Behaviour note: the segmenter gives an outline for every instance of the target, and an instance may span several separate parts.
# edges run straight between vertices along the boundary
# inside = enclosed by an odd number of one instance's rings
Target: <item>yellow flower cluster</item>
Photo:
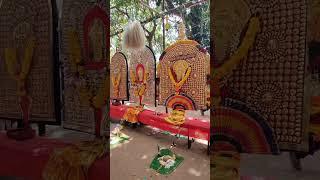
[[[19,96],[23,96],[27,95],[26,89],[25,86],[25,82],[26,80],[31,67],[35,44],[35,39],[34,37],[30,37],[27,41],[26,46],[24,50],[24,54],[22,62],[22,64],[20,72],[17,72],[17,49],[15,48],[6,48],[5,51],[5,60],[8,73],[17,81],[18,87],[17,93]]]
[[[121,78],[121,74],[119,73],[118,72],[117,77],[113,76],[111,77],[113,88],[113,92],[115,97],[118,97],[119,95],[119,87]]]
[[[106,75],[103,85],[99,89],[96,95],[94,95],[92,90],[91,90],[85,86],[78,86],[77,89],[78,92],[82,103],[86,105],[91,105],[96,108],[101,108],[107,102],[105,102],[107,97],[109,93],[109,83],[108,78]],[[73,68],[72,69],[73,73],[78,73],[81,75],[85,75],[85,68],[81,65],[80,65],[82,58],[81,53],[81,49],[79,40],[77,32],[74,30],[72,30],[68,33],[69,37],[69,49],[70,61]]]
[[[138,121],[138,117],[139,113],[143,111],[143,108],[139,106],[137,107],[130,107],[128,108],[123,116],[123,119],[128,122],[133,123],[137,123]]]
[[[97,95],[92,98],[92,105],[96,108],[100,108],[105,105],[107,97],[108,97],[109,93],[109,84],[108,77],[106,76],[103,84],[102,87],[99,88]]]
[[[136,89],[135,94],[137,96],[143,96],[145,94],[146,90],[146,84],[142,84],[139,88]]]
[[[147,87],[146,83],[149,75],[148,70],[145,70],[144,74],[144,78],[143,81],[140,85],[135,91],[135,96],[140,96],[140,97],[144,95],[146,91]],[[134,72],[134,70],[133,72],[131,69],[130,74],[131,81],[133,85],[137,85],[138,83],[136,76]]]
[[[173,74],[172,73],[171,68],[168,68],[168,71],[169,77],[171,81],[174,86],[176,92],[177,94],[185,83],[186,81],[189,77],[191,73],[191,67],[188,67],[187,71],[183,78],[182,77],[181,81],[177,82],[176,81],[174,78]]]
[[[182,125],[185,121],[185,111],[177,110],[173,110],[170,115],[171,116],[166,117],[165,120],[167,122],[176,126]]]
[[[131,83],[134,84],[136,83],[136,78],[134,72],[135,71],[130,70],[130,73]]]
[[[78,37],[78,33],[74,30],[72,30],[68,32],[69,42],[69,52],[71,67],[72,72],[75,73],[79,72],[80,68],[79,65],[81,62],[81,50],[80,43]],[[83,71],[84,70],[80,71],[83,72]]]

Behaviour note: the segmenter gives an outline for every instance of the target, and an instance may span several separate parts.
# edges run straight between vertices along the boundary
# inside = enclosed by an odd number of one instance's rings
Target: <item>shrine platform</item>
[[[165,121],[164,118],[168,116],[168,114],[164,113],[163,113],[156,115],[155,111],[149,110],[145,110],[138,114],[138,121],[143,124],[147,125],[166,131],[168,131],[175,134],[179,134],[185,136],[187,136],[189,141],[191,140],[188,138],[194,138],[198,139],[205,140],[208,142],[208,146],[209,146],[210,134],[210,120],[206,120],[198,118],[191,117],[187,117],[185,121],[185,123],[180,126],[175,126]],[[114,120],[121,120],[124,114],[129,106],[125,105],[113,106],[115,105],[110,105],[110,118]],[[189,149],[191,145],[189,142]]]
[[[0,176],[20,177],[26,180],[42,180],[42,173],[47,162],[52,152],[57,148],[62,148],[68,145],[70,143],[66,143],[60,140],[49,139],[40,137],[36,137],[32,139],[24,141],[17,141],[10,139],[6,136],[5,132],[0,132]],[[109,157],[105,157],[105,158],[97,160],[89,170],[89,180],[93,180],[108,179],[109,175]]]

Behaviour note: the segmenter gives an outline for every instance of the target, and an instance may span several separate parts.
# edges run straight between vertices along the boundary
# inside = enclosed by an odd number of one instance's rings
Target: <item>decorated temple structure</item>
[[[204,67],[210,66],[209,57],[205,49],[202,49],[200,45],[195,41],[186,39],[184,23],[180,23],[179,28],[179,39],[165,50],[160,57],[159,70],[159,76],[160,80],[159,89],[159,104],[163,104],[167,107],[174,109],[192,110],[207,109],[207,104],[207,76],[209,73],[209,69]]]
[[[129,86],[128,75],[128,63],[126,57],[123,53],[117,51],[111,59],[110,66],[111,76],[110,99],[115,101],[115,103],[121,101],[124,103],[124,101],[128,101],[129,99],[129,89],[128,84]]]
[[[139,22],[136,21],[129,23],[124,34],[124,47],[122,51],[128,53],[128,71],[124,68],[115,68],[120,66],[125,67],[125,55],[117,51],[111,60],[111,72],[115,72],[112,90],[114,94],[127,94],[125,84],[118,92],[115,85],[121,84],[121,80],[126,81],[125,77],[127,73],[129,77],[129,102],[120,105],[113,102],[110,106],[110,118],[120,120],[132,124],[144,124],[165,131],[186,136],[188,137],[188,147],[190,148],[194,138],[209,140],[210,124],[209,120],[204,120],[200,118],[189,117],[186,113],[186,111],[196,114],[198,110],[204,110],[208,109],[208,95],[209,91],[208,78],[210,61],[209,54],[195,41],[186,39],[184,23],[180,23],[179,28],[179,36],[178,40],[166,49],[161,55],[157,67],[154,54],[150,48],[144,44],[145,36],[142,28]],[[163,111],[156,110],[160,107]],[[156,83],[156,75],[158,79]],[[168,109],[171,110],[170,114]]]
[[[105,2],[81,1],[67,0],[63,1],[62,18],[59,19],[56,1],[32,0],[20,0],[4,1],[0,0],[0,84],[0,121],[11,125],[1,129],[0,136],[0,176],[7,176],[22,177],[27,179],[42,180],[54,179],[58,180],[75,179],[107,179],[109,175],[108,168],[109,159],[107,155],[109,142],[108,120],[109,100],[109,25],[109,11]],[[91,133],[92,138],[78,144],[74,141],[67,143],[59,138],[50,139],[45,128],[52,125]],[[33,124],[39,125],[38,131],[35,130]],[[84,166],[87,170],[83,171]]]
[[[318,107],[318,72],[316,49],[317,49],[317,34],[314,28],[316,20],[309,21],[309,26],[307,20],[318,17],[317,12],[318,4],[305,1],[270,1],[266,2],[258,1],[229,1],[218,1],[213,8],[214,14],[213,34],[216,42],[214,47],[215,57],[212,69],[212,92],[211,125],[212,135],[211,139],[215,139],[212,146],[214,152],[232,151],[241,153],[262,154],[278,154],[282,151],[290,151],[293,165],[297,170],[301,168],[299,160],[309,154],[313,154],[319,147],[318,137],[320,133],[316,130],[318,126],[317,118],[319,114]],[[311,29],[308,33],[307,28]],[[293,8],[284,8],[289,6]]]
[[[97,5],[89,1],[83,2],[71,1],[64,1],[62,17],[62,57],[64,73],[64,112],[63,127],[88,132],[95,132],[99,135],[102,121],[107,114],[104,111],[109,93],[109,75],[108,59],[109,55],[106,50],[109,46],[109,24],[106,12],[107,6],[105,3]]]
[[[58,60],[54,55],[57,51],[56,47],[57,43],[54,38],[57,34],[55,28],[57,25],[55,18],[57,14],[54,4],[49,1],[29,2],[31,1],[7,1],[2,3],[0,15],[1,20],[0,25],[0,59],[0,82],[6,85],[0,86],[0,115],[1,119],[8,119],[13,121],[23,119],[22,129],[11,131],[13,134],[9,133],[16,139],[24,139],[34,137],[34,131],[30,129],[29,122],[34,121],[39,123],[50,123],[57,124],[61,121],[60,104],[56,99],[60,97],[59,90],[59,79],[57,66]]]

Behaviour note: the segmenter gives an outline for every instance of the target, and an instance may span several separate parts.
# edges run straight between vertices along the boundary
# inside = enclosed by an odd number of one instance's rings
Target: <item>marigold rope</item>
[[[12,78],[16,80],[17,84],[18,84],[17,93],[20,96],[26,96],[27,94],[26,88],[25,85],[25,80],[26,80],[31,67],[35,44],[35,39],[34,37],[30,37],[27,41],[26,46],[24,50],[24,54],[23,58],[20,72],[17,71],[17,49],[15,48],[6,48],[5,51],[5,60],[7,68],[8,73],[10,74]]]
[[[177,82],[176,81],[174,78],[173,74],[172,73],[171,68],[168,68],[168,73],[171,81],[174,86],[176,93],[180,91],[183,85],[185,84],[191,73],[191,67],[188,67],[187,71],[183,78],[182,77],[181,81]]]
[[[260,31],[260,21],[258,17],[252,17],[250,20],[248,28],[245,36],[240,46],[236,51],[234,55],[233,55],[220,67],[214,71],[213,80],[213,89],[211,89],[215,92],[215,96],[213,97],[213,101],[214,105],[216,105],[220,104],[221,100],[220,91],[220,85],[219,83],[222,78],[227,74],[231,72],[241,61],[246,59],[250,49],[252,48],[255,41],[256,36]]]

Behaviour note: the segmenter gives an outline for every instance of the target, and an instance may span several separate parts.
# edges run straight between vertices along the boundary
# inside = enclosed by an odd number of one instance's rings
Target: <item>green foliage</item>
[[[158,18],[159,15],[172,9],[178,7],[187,2],[191,2],[188,0],[165,0],[165,10],[162,12],[162,1],[156,0],[110,0],[111,25],[110,29],[111,37],[111,55],[116,51],[116,47],[120,47],[120,38],[124,29],[128,22],[135,20],[142,22],[149,20],[151,20],[142,24],[146,33],[147,40],[146,44],[154,51],[157,58],[158,59],[163,50],[163,39],[162,18]],[[167,47],[174,42],[175,42],[178,36],[178,24],[183,19],[186,25],[188,38],[195,40],[208,49],[210,42],[209,19],[209,2],[201,5],[193,7],[189,9],[183,9],[175,11],[168,15],[168,25],[165,27],[170,27],[165,33],[165,47]]]

